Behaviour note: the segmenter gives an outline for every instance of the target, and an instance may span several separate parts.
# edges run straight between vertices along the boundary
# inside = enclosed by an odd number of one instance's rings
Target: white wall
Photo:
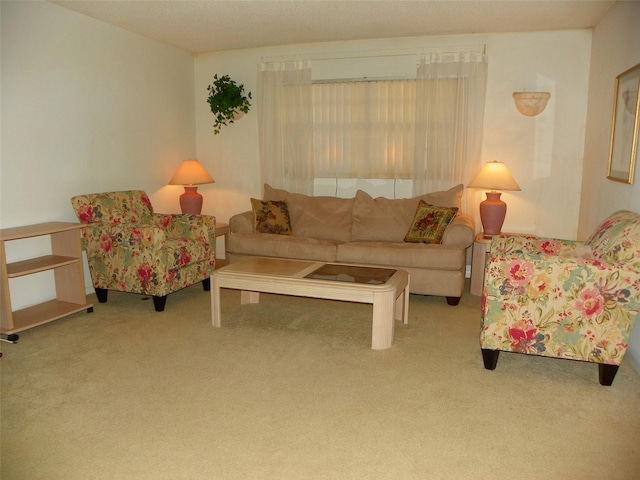
[[[640,2],[617,2],[594,30],[591,61],[592,65],[590,80],[581,202],[580,207],[579,237],[585,239],[609,214],[621,209],[627,209],[640,213],[640,165],[636,166],[635,184],[628,185],[606,179],[614,92],[615,77],[624,71],[640,63],[640,38],[638,26],[640,25]],[[640,327],[636,325],[631,338],[626,358],[640,373]]]
[[[211,113],[206,102],[207,88],[214,74],[228,74],[256,96],[258,65],[262,57],[293,56],[348,55],[350,51],[354,57],[379,53],[416,51],[433,47],[486,44],[489,63],[483,154],[483,161],[504,160],[521,187],[522,192],[505,192],[502,197],[508,204],[508,213],[503,230],[570,238],[576,238],[579,208],[590,57],[591,31],[571,31],[489,35],[465,35],[328,43],[230,51],[197,55],[195,59],[196,123],[197,155],[218,182],[204,191],[206,210],[225,222],[233,214],[250,209],[249,197],[262,195],[259,166],[257,109],[255,103],[248,115],[235,124],[222,129],[219,135],[213,134]],[[354,59],[313,61],[314,75],[326,78],[352,77],[367,73],[365,69],[380,71],[379,61]],[[552,96],[546,109],[538,118],[523,117],[515,108],[511,93],[522,90],[551,92]],[[390,57],[386,68],[402,76],[415,75],[415,61],[391,63]],[[562,215],[558,215],[558,205],[562,205]]]
[[[182,160],[195,155],[195,130],[193,58],[191,54],[130,33],[46,2],[13,2],[1,1],[1,101],[2,109],[0,173],[0,226],[4,228],[50,221],[77,221],[70,204],[70,197],[77,194],[114,190],[135,189],[147,190],[157,211],[179,212],[178,198],[182,188],[165,186]],[[29,277],[29,285],[22,286],[19,279],[12,283],[12,299],[14,308],[30,305],[56,296],[45,274]],[[21,245],[8,252],[15,260],[32,256],[47,248],[47,243],[34,242],[27,246]]]

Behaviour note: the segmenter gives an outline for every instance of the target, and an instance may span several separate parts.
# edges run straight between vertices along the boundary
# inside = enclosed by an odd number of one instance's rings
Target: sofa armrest
[[[499,256],[528,255],[548,255],[593,258],[590,248],[584,242],[535,236],[536,235],[523,235],[503,234],[492,238],[491,249],[491,254]]]
[[[252,211],[247,211],[235,215],[230,218],[229,222],[230,232],[233,233],[240,233],[249,234],[254,233],[254,219]]]
[[[445,230],[441,243],[445,245],[458,246],[465,249],[471,246],[473,243],[475,235],[475,226],[473,218],[469,215],[464,213],[458,213],[447,227]]]

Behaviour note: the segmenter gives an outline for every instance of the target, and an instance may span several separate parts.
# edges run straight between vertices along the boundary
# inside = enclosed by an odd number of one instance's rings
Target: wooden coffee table
[[[241,289],[241,304],[259,303],[259,292],[363,303],[373,304],[372,339],[372,349],[385,349],[392,346],[395,320],[402,320],[404,324],[408,324],[409,292],[409,274],[403,270],[380,267],[335,264],[320,262],[254,257],[214,270],[211,276],[211,300],[212,322],[215,327],[221,327],[220,288]]]

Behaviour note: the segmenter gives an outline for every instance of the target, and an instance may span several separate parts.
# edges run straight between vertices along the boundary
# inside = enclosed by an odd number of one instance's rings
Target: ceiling
[[[49,0],[53,3],[138,34],[175,46],[193,53],[279,45],[333,41],[455,34],[523,32],[590,28],[596,25],[616,1],[602,0],[464,0],[205,0]]]

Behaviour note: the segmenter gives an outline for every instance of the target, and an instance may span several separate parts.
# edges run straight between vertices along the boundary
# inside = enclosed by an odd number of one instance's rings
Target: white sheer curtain
[[[317,83],[313,85],[315,167],[317,176],[327,178],[385,179],[410,179],[412,175],[415,133],[414,128],[416,92],[416,80],[378,80],[374,81],[358,81]]]
[[[417,74],[416,145],[414,159],[414,180],[413,189],[415,195],[447,189],[461,183],[466,186],[481,167],[481,153],[487,69],[487,59],[483,47],[464,51],[423,54],[418,63]],[[462,210],[474,216],[479,226],[478,202],[479,195],[465,188]]]
[[[259,141],[262,181],[274,187],[294,192],[312,195],[314,174],[313,151],[313,124],[311,74],[311,63],[307,61],[275,62],[261,63],[259,67],[258,96]]]

